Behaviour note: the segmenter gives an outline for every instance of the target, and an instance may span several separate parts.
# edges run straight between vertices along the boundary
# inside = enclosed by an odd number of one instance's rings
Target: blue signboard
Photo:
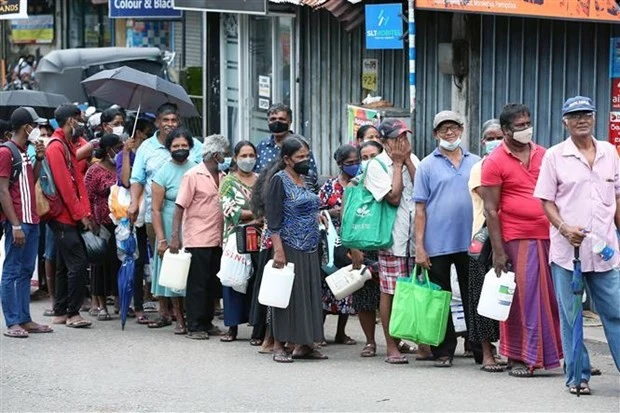
[[[109,18],[134,18],[138,19],[171,18],[180,18],[182,12],[173,8],[174,4],[174,0],[109,0]]]
[[[620,78],[620,36],[615,38],[611,38],[610,45],[610,78]]]
[[[366,49],[403,49],[403,33],[402,6],[401,2],[396,4],[388,4],[366,5],[365,8]]]

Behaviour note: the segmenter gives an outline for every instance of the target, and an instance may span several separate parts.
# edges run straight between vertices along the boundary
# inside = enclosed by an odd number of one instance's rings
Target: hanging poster
[[[380,121],[379,112],[376,110],[366,108],[352,105],[347,105],[347,116],[348,120],[347,125],[347,137],[348,141],[355,142],[357,132],[360,127],[364,125],[373,125],[377,126]]]
[[[32,15],[27,19],[19,19],[11,21],[11,30],[12,40],[14,44],[50,44],[53,42],[54,34],[54,15]]]
[[[617,0],[598,0],[594,1],[586,0],[470,0],[415,0],[415,7],[421,9],[428,9],[458,12],[466,12],[531,16],[565,19],[594,20],[620,22],[620,5]]]
[[[0,0],[0,20],[6,20],[23,19],[28,18],[27,11],[27,0]]]
[[[259,75],[258,84],[258,95],[261,97],[270,98],[271,96],[271,89],[270,78],[269,76],[265,76]]]

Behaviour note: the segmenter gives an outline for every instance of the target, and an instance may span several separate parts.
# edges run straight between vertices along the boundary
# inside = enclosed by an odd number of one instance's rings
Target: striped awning
[[[326,9],[333,15],[343,24],[346,31],[349,31],[354,29],[363,23],[364,19],[364,9],[359,4],[364,0],[269,0],[273,3],[284,3],[309,6],[315,9]]]

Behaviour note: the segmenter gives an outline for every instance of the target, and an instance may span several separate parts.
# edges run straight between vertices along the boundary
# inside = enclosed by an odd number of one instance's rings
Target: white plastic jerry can
[[[371,275],[370,271],[367,267],[363,267],[359,270],[354,270],[351,265],[340,269],[332,274],[326,277],[325,281],[332,292],[336,300],[340,300],[350,295],[356,291],[362,288],[367,280],[371,279]]]
[[[498,278],[493,267],[485,276],[484,282],[477,310],[479,315],[492,319],[500,321],[505,321],[509,315],[516,287],[514,272],[509,272],[503,273]]]
[[[258,299],[259,303],[263,305],[284,309],[288,307],[290,300],[295,275],[293,263],[289,263],[283,268],[273,268],[273,260],[269,260],[265,266],[259,292]]]
[[[191,262],[191,253],[181,250],[176,254],[172,254],[170,250],[166,250],[163,257],[158,282],[160,285],[174,290],[185,290],[187,282],[188,274]]]

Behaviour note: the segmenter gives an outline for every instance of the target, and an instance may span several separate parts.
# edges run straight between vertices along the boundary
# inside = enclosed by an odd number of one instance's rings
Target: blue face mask
[[[495,140],[486,142],[485,144],[485,148],[486,154],[491,154],[495,148],[496,149],[499,145],[500,146],[502,142],[501,138],[500,140]]]
[[[350,177],[355,177],[359,173],[360,167],[360,163],[355,163],[357,164],[349,165],[343,165],[342,167],[342,171],[347,175]]]
[[[223,163],[218,163],[218,170],[222,172],[228,171],[230,168],[231,163],[232,161],[232,157],[225,157]]]

